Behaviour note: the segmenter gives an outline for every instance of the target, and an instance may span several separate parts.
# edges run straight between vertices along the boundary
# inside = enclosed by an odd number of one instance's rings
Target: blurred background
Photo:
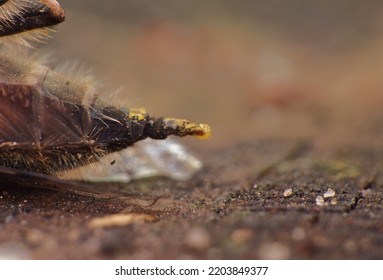
[[[308,137],[320,145],[360,141],[380,142],[383,98],[383,2],[375,0],[360,1],[300,0],[251,0],[183,0],[107,0],[61,0],[61,4],[66,11],[67,19],[44,47],[54,53],[54,63],[65,61],[79,61],[85,68],[89,67],[105,92],[105,96],[117,96],[118,104],[125,104],[129,107],[145,107],[154,116],[178,117],[211,124],[213,131],[212,139],[202,144],[193,139],[187,139],[191,146],[217,147],[259,139],[282,138],[299,139]]]

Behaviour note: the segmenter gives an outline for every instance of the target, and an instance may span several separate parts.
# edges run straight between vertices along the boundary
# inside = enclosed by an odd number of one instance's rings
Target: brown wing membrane
[[[50,173],[58,167],[64,164],[70,165],[73,160],[72,156],[68,156],[66,151],[72,146],[79,148],[86,145],[81,128],[77,126],[77,115],[82,112],[80,107],[70,104],[66,104],[58,99],[37,92],[41,89],[29,85],[7,84],[0,84],[0,165],[5,166],[45,173]],[[81,156],[73,151],[71,155]]]

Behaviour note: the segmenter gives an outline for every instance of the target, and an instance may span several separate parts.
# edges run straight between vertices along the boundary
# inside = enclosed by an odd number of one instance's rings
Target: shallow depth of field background
[[[128,107],[145,107],[154,116],[177,117],[210,124],[214,133],[210,140],[202,141],[189,137],[181,140],[205,165],[191,180],[179,181],[158,177],[124,184],[110,183],[88,184],[61,181],[31,176],[12,176],[12,172],[0,172],[0,258],[75,259],[383,259],[383,129],[383,1],[277,0],[59,0],[66,12],[68,18],[42,47],[42,52],[52,53],[52,66],[69,63],[77,64],[79,79],[91,70],[104,98]],[[114,220],[115,214],[130,218],[128,224],[91,226],[99,218]],[[75,194],[76,187],[98,193],[97,197]]]
[[[299,139],[310,138],[319,146],[336,141],[340,143],[361,138],[372,142],[380,132],[371,130],[382,120],[381,105],[383,101],[383,6],[380,1],[305,1],[301,0],[283,1],[278,0],[258,1],[224,1],[132,0],[120,1],[72,0],[61,2],[67,14],[67,19],[44,47],[55,54],[54,64],[66,61],[78,61],[85,69],[90,68],[108,98],[108,94],[117,92],[118,103],[138,107],[144,106],[152,115],[185,118],[198,122],[208,122],[213,128],[213,139],[202,143],[190,138],[185,141],[194,147],[221,147],[229,143],[243,142],[270,137],[294,138]]]

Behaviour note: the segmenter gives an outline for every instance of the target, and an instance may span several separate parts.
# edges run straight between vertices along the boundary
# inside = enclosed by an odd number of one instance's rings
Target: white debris
[[[337,203],[337,199],[336,198],[332,198],[330,202],[331,205],[336,205]]]
[[[284,197],[288,197],[292,195],[293,193],[293,192],[292,188],[287,188],[289,189],[284,190],[283,195]]]
[[[316,199],[316,205],[321,206],[319,207],[323,207],[325,204],[324,198],[321,196],[317,196]]]
[[[335,192],[335,191],[330,188],[328,188],[328,190],[324,193],[323,197],[325,198],[329,198],[334,197],[336,193]]]
[[[59,177],[67,179],[77,179],[94,182],[119,182],[124,183],[145,178],[157,176],[165,176],[177,180],[188,180],[202,167],[202,163],[182,145],[173,139],[168,139],[160,141],[154,141],[150,138],[139,142],[129,149],[125,149],[119,152],[110,154],[106,156],[100,161],[71,170],[66,171],[58,174]]]

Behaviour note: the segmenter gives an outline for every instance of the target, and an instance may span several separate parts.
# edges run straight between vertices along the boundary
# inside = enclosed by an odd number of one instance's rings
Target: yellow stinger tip
[[[191,129],[193,136],[197,137],[199,139],[206,139],[210,138],[211,134],[211,129],[209,125],[205,124],[198,124],[193,128]]]
[[[209,125],[205,124],[198,124],[190,122],[187,120],[183,119],[167,118],[163,118],[162,121],[162,129],[165,135],[174,135],[182,137],[189,135],[194,136],[200,139],[206,139],[210,137],[211,133],[211,129]]]

